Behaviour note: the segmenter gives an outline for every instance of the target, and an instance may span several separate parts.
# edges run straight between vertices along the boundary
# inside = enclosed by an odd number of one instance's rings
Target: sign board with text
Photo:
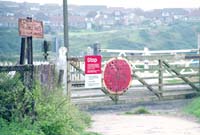
[[[24,19],[20,18],[18,21],[19,33],[20,36],[25,37],[41,38],[45,37],[44,36],[43,31],[43,25],[42,21],[40,21],[29,19]]]
[[[97,88],[101,87],[102,84],[100,83],[102,82],[101,79],[101,65],[102,57],[100,56],[85,56],[85,88]]]

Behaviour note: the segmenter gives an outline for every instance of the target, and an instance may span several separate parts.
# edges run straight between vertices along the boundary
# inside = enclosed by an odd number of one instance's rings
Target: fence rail
[[[133,74],[132,78],[133,78],[132,84],[128,91],[127,91],[122,95],[112,95],[107,92],[103,86],[101,89],[90,89],[84,88],[84,65],[83,58],[79,58],[78,61],[71,62],[71,70],[72,96],[72,100],[75,104],[82,105],[88,105],[111,104],[118,103],[139,102],[144,101],[172,99],[183,98],[189,98],[198,95],[200,90],[200,76],[199,55],[175,54],[177,55],[166,55],[144,56],[126,56],[125,58],[130,62],[132,66]],[[106,62],[111,58],[109,57],[103,57],[103,67]],[[198,63],[193,64],[194,59]],[[148,65],[145,65],[146,61],[148,61]]]

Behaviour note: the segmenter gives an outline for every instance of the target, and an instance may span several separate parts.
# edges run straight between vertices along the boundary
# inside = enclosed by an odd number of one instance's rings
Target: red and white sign
[[[132,71],[131,67],[126,59],[120,58],[114,58],[110,60],[109,60],[105,66],[103,76],[103,81],[104,85],[108,91],[109,93],[117,95],[120,94],[124,93],[129,87],[131,85],[132,79]]]
[[[102,57],[100,56],[85,56],[85,88],[97,88],[101,87],[102,84],[101,81],[102,83],[101,78],[101,65]]]
[[[19,33],[20,36],[26,37],[30,37],[32,36],[34,38],[43,38],[44,34],[43,33],[43,25],[42,21],[33,20],[31,19],[21,19],[21,17],[18,21]]]
[[[101,56],[85,56],[85,74],[101,74],[101,58],[102,60]]]

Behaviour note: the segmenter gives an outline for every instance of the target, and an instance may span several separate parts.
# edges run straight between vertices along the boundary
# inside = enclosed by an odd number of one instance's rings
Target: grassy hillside
[[[87,47],[98,41],[101,45],[102,48],[113,49],[143,49],[145,46],[152,50],[178,49],[188,49],[197,47],[197,32],[200,31],[200,22],[180,22],[169,26],[161,26],[154,28],[138,28],[120,29],[109,31],[103,31],[99,32],[93,31],[87,31],[85,30],[73,32],[69,32],[69,37],[70,49],[71,55],[79,56],[80,55],[87,51]],[[17,30],[0,29],[0,61],[3,57],[12,56],[19,57],[20,47],[20,38],[18,34]],[[42,44],[42,40],[36,40],[35,38],[33,48],[34,46],[34,52],[37,52],[41,53]],[[46,36],[51,40],[52,35]],[[63,38],[62,34],[59,35]]]
[[[70,47],[72,52],[77,54],[81,51],[86,51],[87,47],[97,41],[100,43],[102,48],[113,49],[144,49],[142,48],[147,47],[150,49],[155,50],[176,49],[185,49],[196,48],[197,46],[197,32],[199,31],[200,27],[200,23],[178,23],[180,24],[176,24],[169,26],[164,26],[155,28],[141,29],[128,29],[116,30],[104,32],[87,32],[82,31],[80,32],[71,32],[70,35]]]

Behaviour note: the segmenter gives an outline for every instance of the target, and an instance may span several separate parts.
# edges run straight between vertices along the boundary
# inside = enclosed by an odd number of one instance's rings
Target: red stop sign
[[[103,80],[104,85],[109,92],[109,93],[114,94],[121,94],[125,92],[129,87],[131,85],[132,77],[132,72],[131,67],[126,59],[120,58],[114,58],[109,61],[108,62],[105,66],[105,67],[103,75],[104,75]]]

